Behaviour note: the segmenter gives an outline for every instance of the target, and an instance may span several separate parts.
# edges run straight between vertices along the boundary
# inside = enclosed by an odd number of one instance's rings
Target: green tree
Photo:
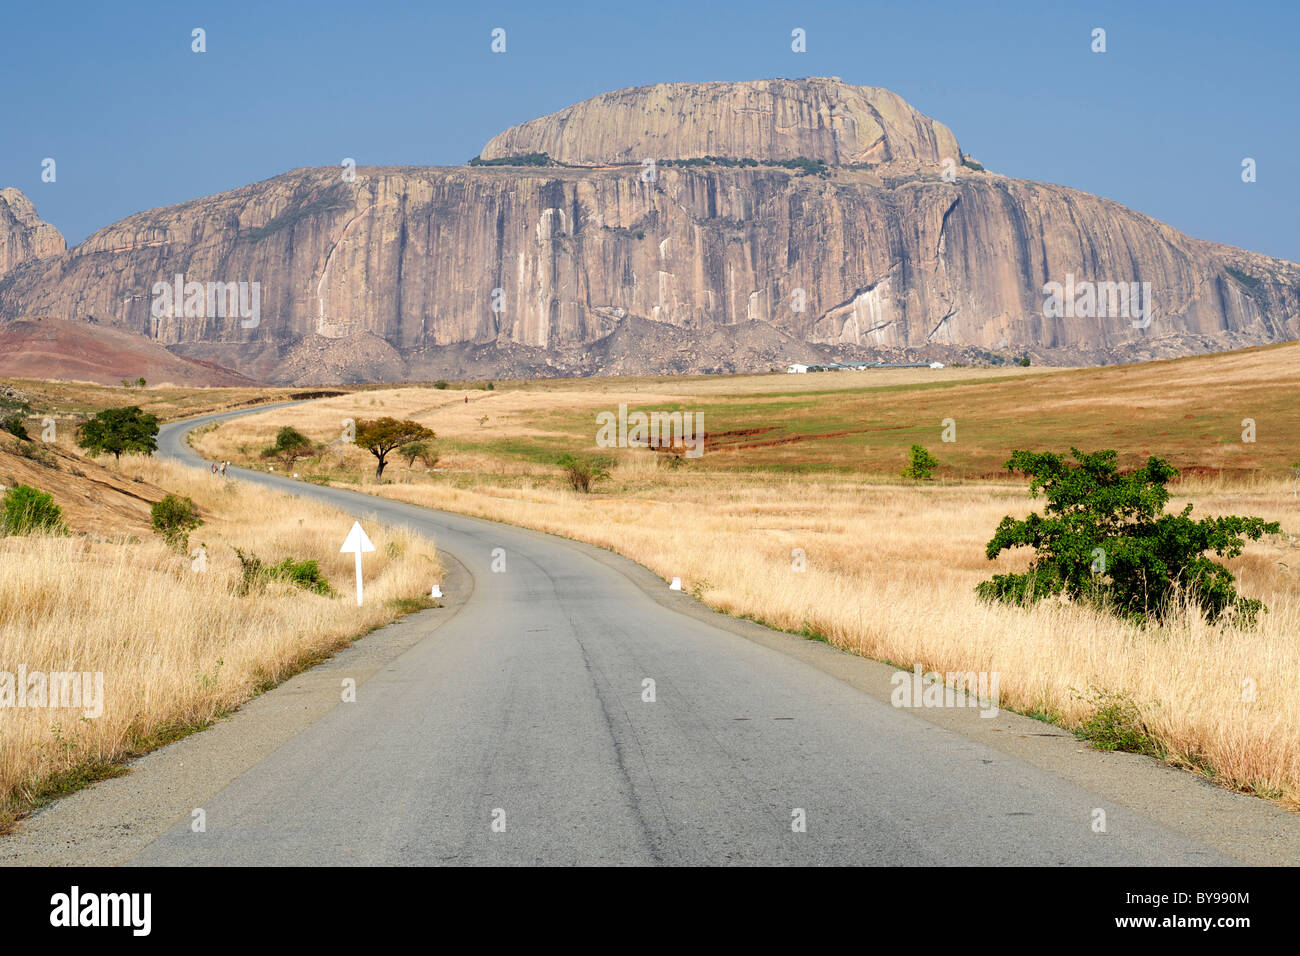
[[[903,469],[901,473],[903,478],[919,481],[932,479],[934,469],[941,463],[922,446],[915,444],[910,447],[909,462]]]
[[[190,498],[168,494],[161,500],[153,504],[151,508],[152,526],[154,531],[163,537],[168,545],[181,551],[187,550],[189,533],[203,523],[198,508]]]
[[[1074,464],[1056,454],[1015,451],[1004,467],[1030,476],[1030,495],[1046,497],[1044,514],[1032,513],[1024,521],[1004,516],[986,549],[990,561],[1006,549],[1031,546],[1037,552],[1028,572],[998,575],[976,587],[982,598],[1024,605],[1057,594],[1096,603],[1130,619],[1161,618],[1169,612],[1180,588],[1211,621],[1232,618],[1249,627],[1263,608],[1261,601],[1239,597],[1229,569],[1205,556],[1208,550],[1221,557],[1239,556],[1246,542],[1280,530],[1279,523],[1238,516],[1191,518],[1192,504],[1174,515],[1163,512],[1170,495],[1165,485],[1179,473],[1163,460],[1152,456],[1141,468],[1123,475],[1117,468],[1114,449],[1086,454],[1072,448]]]
[[[564,454],[557,462],[564,471],[566,478],[574,490],[584,493],[589,493],[594,482],[610,479],[610,473],[603,463],[592,459],[580,458],[570,454]]]
[[[119,460],[122,453],[151,455],[157,450],[156,437],[159,431],[158,420],[153,414],[145,413],[137,406],[105,409],[81,426],[78,435],[78,445],[93,454],[111,453]]]
[[[427,441],[416,441],[402,446],[399,450],[401,457],[406,460],[408,467],[413,466],[415,460],[419,459],[423,462],[426,468],[432,468],[438,460],[438,455],[433,444]]]
[[[278,430],[275,443],[262,450],[262,458],[272,458],[281,462],[284,467],[289,468],[297,458],[305,456],[312,452],[314,445],[309,438],[291,426],[285,426]]]
[[[412,420],[400,420],[390,417],[382,417],[375,420],[363,420],[356,423],[356,444],[370,452],[377,458],[376,481],[380,481],[387,462],[387,455],[396,449],[413,442],[426,441],[436,438],[435,432],[428,428]]]
[[[19,484],[6,491],[0,504],[0,533],[7,535],[21,535],[39,532],[61,533],[65,530],[61,510],[50,495],[30,486]]]

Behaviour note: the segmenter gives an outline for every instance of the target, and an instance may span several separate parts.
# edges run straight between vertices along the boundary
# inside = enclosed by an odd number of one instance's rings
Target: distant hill
[[[122,379],[144,378],[151,384],[172,383],[178,385],[228,386],[255,384],[251,379],[223,367],[175,354],[144,336],[118,328],[106,327],[91,323],[56,319],[24,319],[0,324],[0,376],[19,378],[57,378],[117,385]]]

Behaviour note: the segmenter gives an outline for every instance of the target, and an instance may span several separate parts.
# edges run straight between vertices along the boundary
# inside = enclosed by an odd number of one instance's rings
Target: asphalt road
[[[130,861],[137,864],[1045,864],[1219,864],[1237,862],[1147,815],[862,691],[791,654],[746,638],[702,615],[667,608],[638,577],[566,540],[490,522],[242,470],[238,477],[317,498],[367,519],[412,526],[469,569],[473,589],[459,611],[358,687],[356,703],[339,704],[205,802],[206,833],[193,833],[189,812]],[[165,426],[159,440],[161,454],[197,461],[183,439],[184,431],[221,415]],[[1108,808],[1107,833],[1094,830],[1095,809]],[[494,549],[503,549],[506,570],[492,571]],[[654,680],[655,701],[642,700],[646,679]]]

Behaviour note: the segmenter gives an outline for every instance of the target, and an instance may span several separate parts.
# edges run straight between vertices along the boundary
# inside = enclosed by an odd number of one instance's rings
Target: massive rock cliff
[[[62,234],[53,226],[40,220],[32,203],[22,192],[13,188],[0,189],[0,277],[26,261],[64,252],[66,247]]]
[[[0,280],[0,319],[42,315],[89,319],[140,333],[172,349],[264,380],[302,382],[485,375],[738,370],[830,356],[934,357],[1027,353],[1040,362],[1121,361],[1300,338],[1300,265],[1197,240],[1115,203],[1062,187],[1010,179],[968,166],[952,134],[887,92],[828,80],[658,86],[607,95],[500,134],[482,151],[485,160],[544,151],[564,167],[358,168],[351,182],[336,169],[301,170],[216,196],[139,214],[98,232],[67,254],[27,262]],[[1101,310],[1045,308],[1044,284],[1142,283],[1149,292],[1149,323]],[[196,283],[259,283],[256,321],[234,309],[189,316],[159,299],[179,275]],[[679,164],[704,155],[756,160],[756,164]],[[828,164],[786,169],[774,163],[799,157]]]

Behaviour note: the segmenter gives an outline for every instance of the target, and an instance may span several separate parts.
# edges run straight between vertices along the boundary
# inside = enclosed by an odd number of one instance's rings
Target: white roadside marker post
[[[362,552],[374,552],[376,549],[357,521],[353,525],[339,553],[346,553],[351,552],[355,554],[357,606],[363,606]]]
[[[681,579],[678,577],[673,577],[669,587],[670,590],[681,591],[682,587]]]

